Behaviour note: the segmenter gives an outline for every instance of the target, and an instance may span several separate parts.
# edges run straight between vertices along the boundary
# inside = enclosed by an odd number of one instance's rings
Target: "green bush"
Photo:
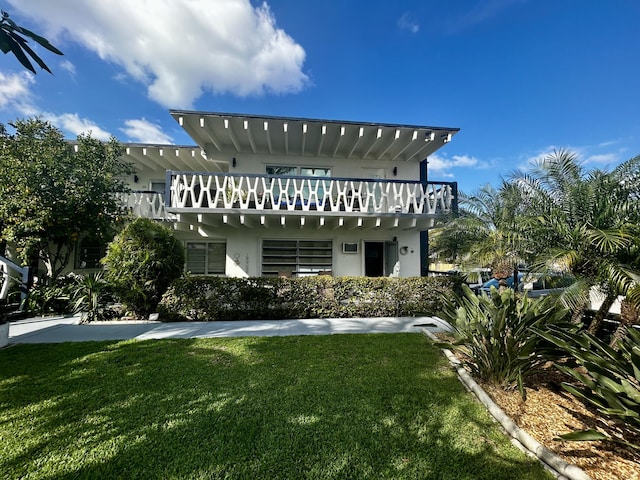
[[[140,316],[146,316],[156,310],[162,296],[173,281],[182,275],[185,259],[184,248],[169,229],[149,219],[137,218],[126,226],[109,245],[106,256],[102,261],[105,269],[105,278],[112,287],[116,296],[130,312]]]
[[[80,276],[73,274],[58,277],[53,284],[49,285],[43,284],[37,284],[30,288],[28,293],[26,306],[28,311],[40,316],[52,314],[65,315],[73,312],[72,298],[76,283]]]
[[[628,334],[618,343],[619,351],[614,349],[586,331],[574,332],[555,327],[551,327],[546,330],[535,330],[539,336],[556,345],[580,365],[582,369],[571,368],[565,365],[555,364],[558,369],[576,380],[577,384],[563,383],[563,387],[586,404],[596,408],[600,412],[608,417],[621,421],[636,435],[640,435],[640,331],[630,328]],[[608,437],[594,430],[563,435],[562,438],[570,440],[601,440]],[[640,445],[632,445],[639,449]]]
[[[519,295],[511,289],[505,289],[502,293],[492,287],[491,295],[476,295],[467,286],[463,285],[464,295],[445,299],[445,307],[439,315],[453,327],[454,342],[440,343],[439,346],[450,348],[462,354],[465,359],[463,363],[471,370],[472,375],[484,381],[496,384],[505,389],[518,388],[522,397],[525,398],[524,381],[525,375],[546,360],[541,353],[545,346],[542,339],[531,330],[535,327],[542,329],[554,324],[568,325],[569,314],[568,310],[558,308],[549,299],[531,299],[524,295]]]
[[[175,281],[163,298],[158,310],[164,320],[194,320],[198,321],[256,319],[332,318],[406,316],[434,314],[443,307],[442,299],[445,292],[451,293],[456,284],[450,278],[420,277],[403,279],[399,278],[336,277],[324,276],[293,278],[234,278],[185,276]]]

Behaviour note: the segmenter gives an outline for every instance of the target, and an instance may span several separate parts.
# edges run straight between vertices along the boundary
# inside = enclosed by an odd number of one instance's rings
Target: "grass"
[[[551,478],[538,463],[512,446],[486,412],[463,388],[441,354],[421,334],[394,334],[181,340],[98,342],[16,346],[0,351],[0,478],[55,479],[87,478],[264,479],[430,479],[530,479]]]

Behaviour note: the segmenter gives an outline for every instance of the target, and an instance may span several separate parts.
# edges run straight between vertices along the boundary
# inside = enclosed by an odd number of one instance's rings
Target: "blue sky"
[[[637,33],[640,5],[637,0],[467,0],[432,1],[330,0],[317,1],[273,0],[264,3],[234,0],[0,0],[0,6],[22,25],[44,35],[66,54],[62,57],[37,49],[54,73],[27,74],[12,55],[0,55],[0,123],[37,114],[49,119],[71,138],[89,129],[99,139],[115,135],[120,141],[185,144],[193,143],[168,113],[169,108],[461,128],[459,133],[430,159],[429,179],[456,181],[464,192],[473,192],[487,182],[497,186],[501,178],[558,148],[573,148],[588,167],[608,169],[640,153],[640,37]]]

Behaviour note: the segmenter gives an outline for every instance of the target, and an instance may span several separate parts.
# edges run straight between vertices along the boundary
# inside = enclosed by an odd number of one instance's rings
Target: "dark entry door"
[[[370,277],[375,277],[388,276],[392,274],[394,266],[398,259],[397,252],[397,242],[365,242],[364,246],[365,264],[365,276]]]

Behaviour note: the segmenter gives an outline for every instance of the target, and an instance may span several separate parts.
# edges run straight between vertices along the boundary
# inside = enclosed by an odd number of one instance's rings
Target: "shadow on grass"
[[[500,432],[480,405],[465,392],[441,355],[420,334],[399,334],[146,341],[15,346],[0,353],[0,476],[51,479],[90,478],[315,478],[319,479],[348,478],[529,479],[548,478],[538,463],[516,450]]]

